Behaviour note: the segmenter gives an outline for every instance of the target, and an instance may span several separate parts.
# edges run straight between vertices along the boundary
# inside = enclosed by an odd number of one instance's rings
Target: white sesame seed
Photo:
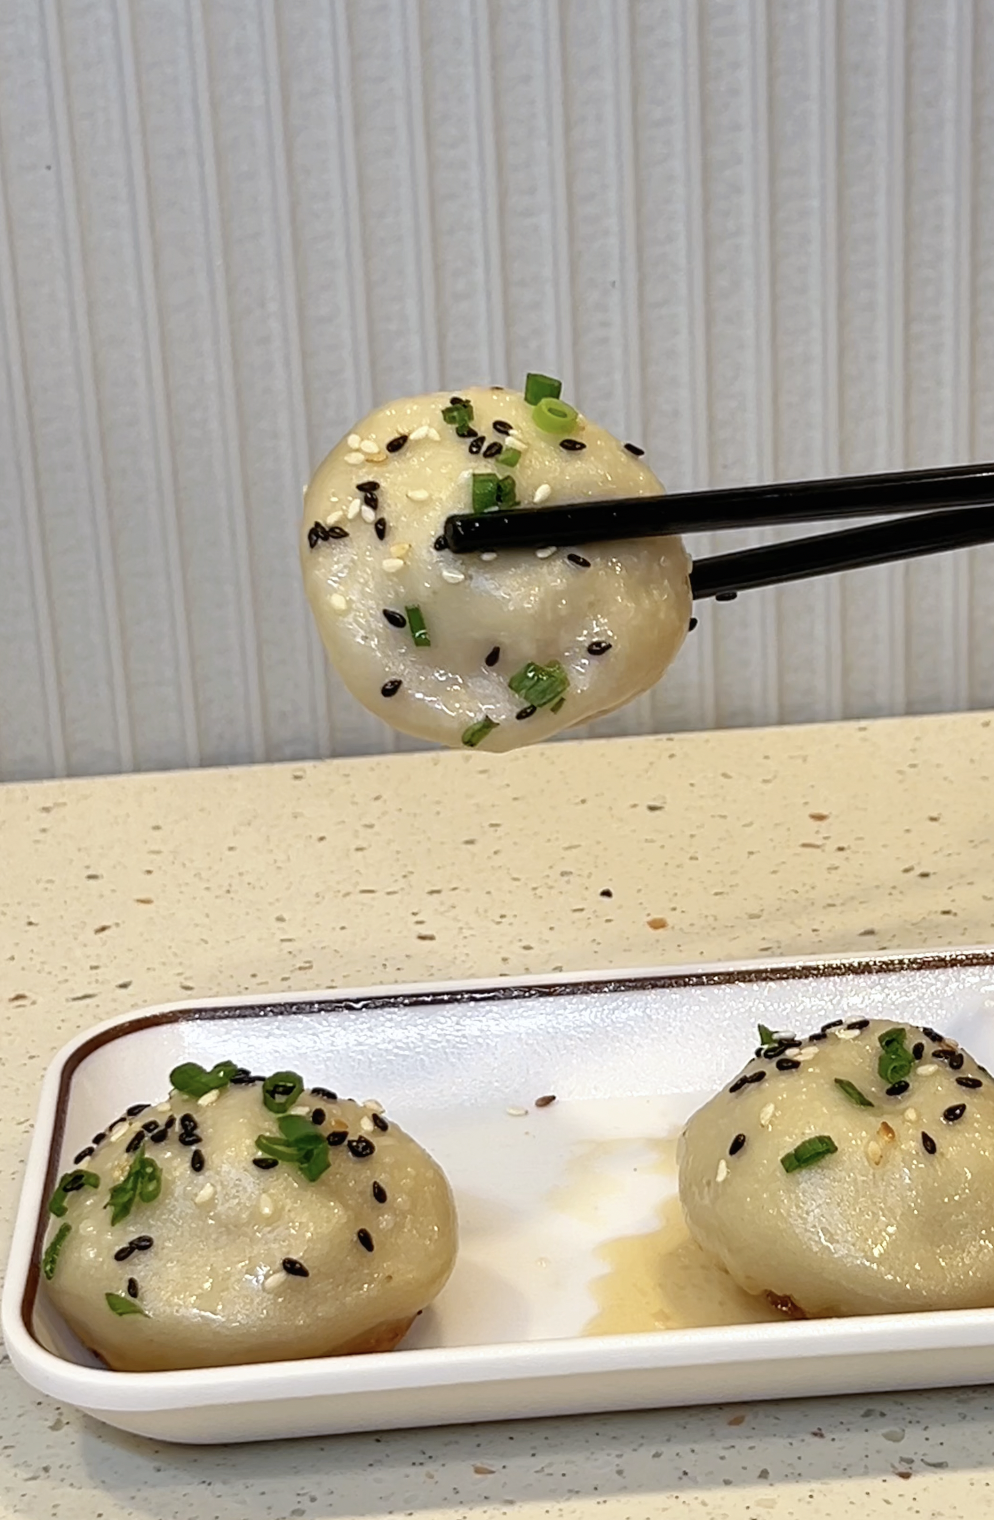
[[[550,557],[557,552],[557,546],[548,546],[537,549],[535,552],[536,557],[540,559],[545,559]]]
[[[458,477],[457,483],[461,484],[472,478],[474,472],[470,469],[464,469]]]
[[[457,584],[465,581],[465,576],[463,572],[449,569],[442,569],[442,576],[443,580],[450,584]]]
[[[362,1107],[369,1112],[381,1115],[385,1112],[384,1105],[378,1100],[374,1098],[364,1100]]]
[[[209,1106],[216,1102],[220,1096],[220,1089],[214,1088],[205,1093],[197,1100],[198,1106],[203,1107]]]
[[[363,455],[370,456],[378,452],[378,445],[373,439],[363,439],[359,445],[359,449]]]
[[[108,1138],[114,1138],[129,1126],[130,1121],[122,1118],[116,1121],[108,1128],[107,1133]]]
[[[773,1117],[775,1110],[775,1105],[771,1102],[764,1106],[759,1115],[759,1122],[762,1127],[768,1127]]]
[[[417,502],[422,502],[428,500],[429,496],[429,492],[425,489],[421,488],[409,489],[406,493],[408,499]]]
[[[728,1172],[728,1167],[724,1158],[721,1158],[718,1163],[716,1174],[716,1182],[721,1183],[727,1178]]]
[[[429,430],[428,425],[419,425],[410,435],[410,441],[420,441],[428,436]]]
[[[385,451],[381,449],[377,449],[377,451],[367,456],[369,463],[379,463],[384,461],[387,457]]]
[[[385,572],[390,574],[394,574],[405,568],[405,564],[404,560],[396,558],[387,558],[382,561],[382,567]]]
[[[880,1166],[882,1159],[882,1150],[879,1144],[875,1140],[871,1140],[867,1146],[867,1156],[873,1166]]]
[[[263,1291],[270,1294],[277,1291],[285,1280],[285,1274],[281,1271],[275,1272],[262,1283]]]
[[[347,510],[347,517],[350,521],[359,516],[363,503],[357,498],[351,501]]]
[[[833,1031],[836,1036],[839,1040],[850,1041],[858,1037],[863,1031],[859,1029],[853,1029],[841,1028]]]
[[[348,436],[347,441],[348,447],[352,450],[358,450],[361,442],[361,437],[356,433],[352,433]]]
[[[917,1111],[912,1106],[904,1111],[904,1117],[910,1122],[916,1122],[918,1115]]]
[[[370,1117],[363,1117],[360,1121],[359,1128],[365,1133],[372,1133],[375,1127]]]
[[[165,1101],[155,1106],[152,1112],[161,1113],[168,1113],[172,1107],[171,1102]]]
[[[363,503],[361,507],[361,515],[364,521],[371,524],[375,521],[376,516],[376,512],[370,505]]]
[[[440,441],[440,434],[433,426],[429,426],[427,432],[428,439],[432,441]]]
[[[534,494],[533,499],[533,503],[540,504],[546,500],[551,494],[551,484],[544,483],[539,485]]]
[[[214,1198],[215,1190],[213,1183],[207,1182],[201,1189],[196,1196],[194,1201],[198,1205],[204,1205],[210,1202]]]
[[[358,464],[364,464],[366,461],[366,456],[361,452],[357,451],[353,451],[345,454],[345,462],[353,465]]]
[[[497,557],[497,553],[493,551],[482,552],[480,556],[481,561],[488,562],[494,561]]]
[[[340,614],[345,613],[348,609],[349,604],[347,598],[339,592],[330,594],[329,602],[331,609]]]
[[[506,446],[515,448],[522,452],[528,449],[529,445],[528,441],[522,438],[513,431],[507,437],[506,442]]]
[[[917,1072],[918,1076],[934,1074],[938,1068],[936,1064],[929,1063],[927,1064],[918,1066]]]
[[[392,549],[393,557],[401,558],[405,558],[411,548],[411,544],[407,542],[393,544]]]
[[[527,1115],[527,1109],[523,1107],[515,1105],[511,1105],[506,1108],[506,1113],[512,1117],[523,1117]]]
[[[259,1211],[262,1216],[268,1218],[274,1213],[274,1206],[272,1198],[268,1194],[264,1193],[260,1195],[258,1202]]]
[[[818,1052],[816,1048],[809,1047],[798,1051],[794,1052],[795,1058],[801,1062],[805,1062],[813,1059],[817,1056]]]
[[[294,1107],[290,1110],[290,1113],[296,1116],[309,1116],[310,1112],[310,1105],[302,1104]]]
[[[326,516],[325,521],[326,526],[332,526],[341,520],[344,515],[344,510],[339,508],[331,512]]]

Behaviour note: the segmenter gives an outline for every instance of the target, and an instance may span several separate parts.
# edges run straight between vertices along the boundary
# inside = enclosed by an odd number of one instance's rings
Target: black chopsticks
[[[445,544],[455,554],[558,547],[659,536],[895,514],[891,521],[698,560],[691,575],[694,598],[729,598],[745,590],[994,541],[994,462],[946,468],[577,503],[448,517],[444,529]]]

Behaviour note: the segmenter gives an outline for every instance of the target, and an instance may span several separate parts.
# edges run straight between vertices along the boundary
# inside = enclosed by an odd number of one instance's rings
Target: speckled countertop
[[[994,940],[994,717],[977,714],[859,724],[558,745],[506,756],[429,755],[0,787],[0,1009],[6,1013],[0,1227],[5,1248],[41,1072],[56,1048],[89,1024],[139,1005],[188,997],[378,982],[985,943]],[[994,1512],[994,1390],[978,1389],[662,1412],[216,1449],[161,1447],[110,1430],[34,1394],[0,1362],[0,1519],[297,1520],[400,1514],[570,1516],[858,1516],[973,1517]]]

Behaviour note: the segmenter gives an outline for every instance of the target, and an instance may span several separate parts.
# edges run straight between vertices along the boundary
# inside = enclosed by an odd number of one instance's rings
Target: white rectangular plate
[[[989,1381],[994,1370],[994,1309],[805,1322],[769,1321],[764,1310],[706,1272],[679,1234],[672,1144],[686,1116],[742,1065],[754,1046],[756,1024],[804,1031],[836,1017],[858,1015],[925,1022],[962,1041],[983,1064],[994,1066],[994,949],[834,962],[787,963],[488,983],[360,990],[170,1006],[125,1016],[87,1033],[60,1052],[45,1078],[3,1296],[3,1333],[14,1366],[35,1387],[120,1428],[176,1441],[217,1442],[700,1402]],[[36,1289],[45,1199],[76,1151],[126,1105],[166,1095],[168,1070],[184,1058],[208,1065],[226,1056],[262,1071],[289,1067],[357,1098],[375,1097],[438,1158],[453,1184],[461,1217],[458,1267],[442,1295],[394,1354],[147,1374],[109,1372],[78,1344]],[[555,1104],[536,1109],[535,1098],[555,1093]]]

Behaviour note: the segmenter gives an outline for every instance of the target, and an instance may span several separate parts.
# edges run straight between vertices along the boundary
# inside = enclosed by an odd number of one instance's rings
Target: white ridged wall
[[[994,0],[320,0],[4,0],[0,7],[0,778],[379,751],[406,746],[354,704],[325,668],[299,585],[295,537],[301,486],[311,466],[374,400],[481,379],[517,383],[527,367],[557,373],[585,411],[648,446],[653,465],[673,489],[994,457]],[[994,705],[994,549],[710,604],[665,685],[594,730],[617,733]]]

